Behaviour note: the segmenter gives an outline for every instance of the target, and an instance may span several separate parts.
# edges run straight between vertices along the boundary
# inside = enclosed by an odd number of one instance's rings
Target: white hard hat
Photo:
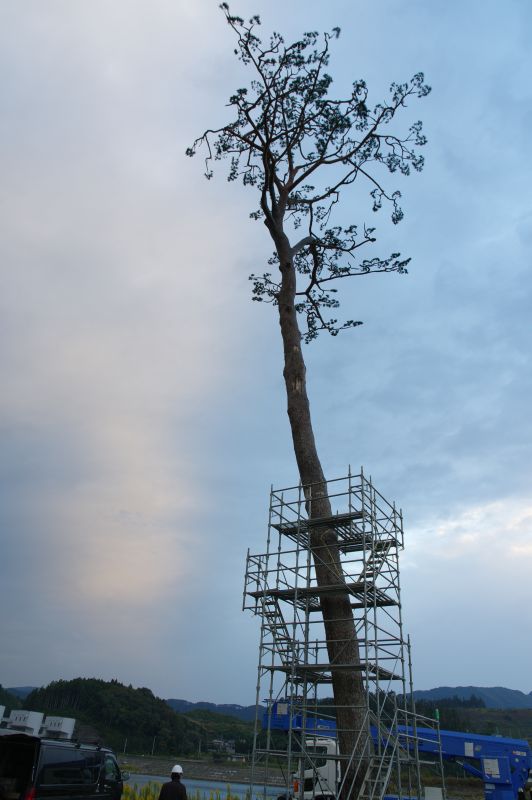
[[[175,774],[175,773],[179,774],[183,774],[183,770],[181,766],[179,764],[175,764],[171,771],[171,774]]]

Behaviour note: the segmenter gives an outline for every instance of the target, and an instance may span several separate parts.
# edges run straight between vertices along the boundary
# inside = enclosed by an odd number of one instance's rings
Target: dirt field
[[[184,772],[184,778],[206,780],[221,781],[227,783],[246,783],[250,781],[250,765],[227,762],[221,763],[199,760],[189,760],[179,757],[173,759],[157,758],[149,756],[131,756],[127,755],[118,758],[121,767],[130,772],[150,775],[169,776],[173,765],[178,761],[182,765]],[[285,785],[280,771],[276,777],[270,772],[268,779],[268,785]],[[261,775],[257,773],[255,777],[256,782],[260,782]]]
[[[212,762],[200,760],[189,760],[177,757],[173,759],[158,758],[149,756],[125,756],[119,757],[120,766],[132,773],[163,776],[169,775],[172,767],[177,761],[183,766],[185,782],[186,778],[193,779],[219,781],[226,783],[246,783],[250,781],[250,764],[227,763],[217,764]],[[483,800],[484,796],[483,786],[480,781],[453,778],[449,778],[447,782],[447,795],[450,800]],[[276,778],[269,773],[268,784],[283,786],[284,782],[280,772]],[[257,774],[255,778],[256,783],[260,783],[261,777]]]

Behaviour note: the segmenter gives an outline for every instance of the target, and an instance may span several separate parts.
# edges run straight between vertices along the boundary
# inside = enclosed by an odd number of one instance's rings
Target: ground
[[[126,755],[119,757],[120,767],[133,773],[162,776],[169,776],[172,768],[176,761],[182,765],[184,770],[184,784],[187,778],[205,780],[218,781],[229,784],[233,783],[248,783],[250,779],[250,764],[227,763],[215,763],[211,761],[187,759],[177,756],[171,759],[147,756],[135,756]],[[447,793],[449,800],[483,800],[484,796],[483,785],[478,781],[467,779],[449,778],[447,782]],[[284,781],[280,772],[276,779],[269,775],[268,784],[283,786]],[[256,775],[255,782],[260,783],[260,776]]]
[[[185,783],[186,778],[217,781],[228,783],[248,783],[250,779],[251,765],[230,762],[216,763],[212,761],[187,759],[177,756],[171,759],[146,756],[135,756],[126,755],[118,757],[121,768],[130,772],[150,775],[169,776],[173,765],[177,762],[183,766]],[[285,785],[280,771],[278,776],[269,776],[268,783],[274,785]],[[256,774],[256,782],[261,782],[260,774]]]

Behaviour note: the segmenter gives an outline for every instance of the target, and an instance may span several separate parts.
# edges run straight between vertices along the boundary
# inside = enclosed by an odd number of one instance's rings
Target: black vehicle
[[[121,773],[114,753],[106,748],[67,741],[48,739],[18,733],[0,736],[0,800],[120,800],[123,789],[123,782],[130,776],[126,773]]]

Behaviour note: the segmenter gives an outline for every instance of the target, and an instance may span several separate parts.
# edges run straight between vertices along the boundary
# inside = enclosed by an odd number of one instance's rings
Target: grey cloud
[[[293,484],[295,472],[285,412],[277,324],[270,310],[249,304],[248,272],[260,271],[271,249],[261,226],[247,221],[253,199],[217,169],[215,182],[202,182],[202,161],[184,159],[183,149],[204,126],[226,119],[225,99],[242,80],[223,22],[210,3],[160,2],[145,13],[143,3],[56,3],[24,13],[5,5],[2,48],[2,226],[0,298],[2,533],[9,555],[0,565],[3,604],[16,592],[16,574],[23,569],[32,589],[4,622],[0,682],[13,685],[89,673],[151,686],[159,694],[223,701],[252,702],[257,639],[255,622],[239,614],[245,549],[263,549],[269,485]],[[467,575],[474,572],[475,603],[488,602],[494,567],[481,556],[482,543],[467,551],[467,565],[442,561],[441,541],[458,554],[462,534],[490,517],[473,511],[498,502],[526,520],[530,480],[530,205],[528,165],[521,155],[529,137],[528,6],[521,2],[432,5],[420,2],[359,9],[355,20],[350,2],[284,4],[243,1],[243,13],[262,12],[266,31],[274,22],[292,31],[341,23],[344,29],[332,67],[342,83],[366,74],[377,95],[421,67],[435,89],[425,105],[410,111],[425,120],[430,141],[425,172],[402,183],[407,216],[397,229],[352,197],[345,216],[377,225],[382,253],[398,249],[414,256],[409,276],[376,276],[347,288],[345,309],[365,321],[364,328],[307,350],[316,432],[329,476],[363,463],[384,493],[404,507],[411,535],[403,580],[408,627],[414,632],[420,685],[493,680],[529,690],[524,668],[506,672],[502,662],[488,667],[465,639],[460,645],[472,652],[468,678],[446,659],[434,664],[434,648],[456,640],[450,624],[435,630],[451,580],[461,587],[451,599],[456,611],[471,601]],[[227,631],[238,630],[233,647],[243,675],[210,660],[211,652],[224,652]],[[156,654],[164,644],[180,662],[179,679],[162,666]],[[517,603],[511,564],[506,564],[499,583]],[[99,632],[94,611],[107,604],[109,625]],[[36,667],[26,657],[37,645],[46,656]],[[112,575],[119,574],[125,598],[113,594]],[[132,612],[143,644],[130,640]],[[517,537],[521,546],[526,545],[526,522]],[[505,611],[491,603],[490,610],[502,620]],[[181,640],[195,645],[179,656]],[[62,600],[62,591],[75,599],[72,608]],[[487,629],[478,623],[479,644]]]

